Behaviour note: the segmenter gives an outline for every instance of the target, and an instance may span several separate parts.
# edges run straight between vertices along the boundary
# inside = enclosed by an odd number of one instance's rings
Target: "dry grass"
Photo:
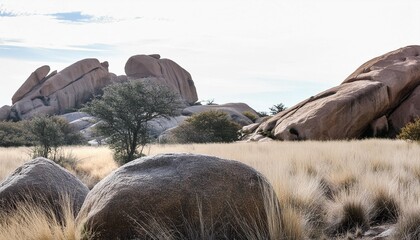
[[[30,148],[21,147],[19,148],[0,148],[0,181],[6,177],[18,167],[22,165],[27,161],[31,159],[30,154]]]
[[[34,201],[29,201],[19,204],[19,210],[7,215],[4,212],[0,213],[0,240],[73,240],[80,239],[75,222],[75,218],[73,214],[73,208],[70,203],[71,201],[67,198],[60,199],[62,208],[61,210],[62,214],[59,219],[56,215],[53,209],[46,208],[42,206],[34,204]]]
[[[410,222],[417,222],[417,217],[408,214],[413,207],[420,208],[420,144],[413,142],[382,140],[365,140],[361,141],[308,142],[277,142],[255,143],[211,144],[168,145],[152,145],[143,151],[148,155],[173,152],[184,152],[204,154],[240,161],[255,168],[266,176],[273,186],[279,198],[281,211],[282,226],[278,227],[273,225],[273,229],[280,229],[287,235],[286,239],[321,239],[335,223],[339,230],[335,231],[337,239],[349,236],[359,236],[366,225],[377,225],[393,223],[397,217],[400,233],[410,229]],[[79,160],[75,166],[77,174],[86,173],[85,182],[92,185],[118,166],[113,162],[111,151],[104,147],[78,147],[74,148],[65,148],[66,153],[70,153]],[[0,179],[22,163],[28,155],[21,149],[1,149],[0,154],[0,162],[1,166]],[[341,224],[347,219],[350,225]],[[21,159],[19,163],[11,159]],[[3,150],[9,153],[3,155]]]

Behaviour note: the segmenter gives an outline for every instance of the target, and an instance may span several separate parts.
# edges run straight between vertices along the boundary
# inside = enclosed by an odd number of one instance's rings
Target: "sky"
[[[160,54],[162,58],[170,58],[192,74],[200,101],[212,100],[216,103],[244,102],[258,111],[266,111],[275,104],[282,103],[289,107],[328,88],[338,85],[360,65],[377,56],[408,45],[420,45],[420,0],[316,0],[147,0],[100,0],[0,0],[0,106],[11,105],[11,97],[35,69],[43,65],[49,65],[52,70],[60,70],[77,61],[86,58],[96,58],[110,63],[109,71],[119,75],[124,74],[124,67],[128,57],[139,54]]]

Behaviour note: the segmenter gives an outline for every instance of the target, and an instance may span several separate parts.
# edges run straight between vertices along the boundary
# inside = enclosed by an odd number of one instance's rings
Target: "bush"
[[[420,117],[413,122],[409,123],[404,127],[402,128],[400,133],[397,137],[398,139],[409,140],[420,141]]]
[[[198,143],[221,142],[232,142],[238,140],[239,135],[238,132],[241,128],[241,126],[234,122],[230,120],[227,114],[223,112],[219,111],[208,111],[196,114],[195,114],[188,119],[173,131],[174,136],[177,142],[184,143]]]
[[[244,111],[246,112],[241,113],[248,118],[253,122],[255,122],[258,118],[258,116],[249,111]]]
[[[0,122],[0,147],[10,147],[25,146],[29,146],[33,144],[33,143],[29,135],[30,134],[26,126],[26,122],[22,121],[23,122]]]
[[[287,109],[284,105],[283,103],[278,103],[280,104],[276,104],[271,107],[270,110],[271,115],[274,115]]]

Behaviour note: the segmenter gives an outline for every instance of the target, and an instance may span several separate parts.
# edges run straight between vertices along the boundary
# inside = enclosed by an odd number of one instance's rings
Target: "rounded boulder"
[[[62,214],[63,206],[63,202],[68,200],[73,212],[74,216],[76,216],[83,203],[86,196],[89,190],[82,182],[65,169],[50,160],[43,158],[36,158],[26,163],[17,169],[0,184],[0,213],[5,214],[19,208],[20,203],[34,204],[46,209],[47,213],[50,207],[53,211],[60,220]]]
[[[265,209],[267,197],[264,193],[272,189],[264,176],[252,168],[239,162],[222,159],[210,156],[189,154],[163,154],[152,157],[148,157],[135,160],[117,169],[95,186],[88,195],[77,218],[78,225],[83,229],[86,239],[144,239],[155,238],[162,234],[168,234],[177,239],[204,239],[211,236],[215,239],[243,239],[247,236],[245,230],[251,226],[257,227],[259,232],[268,232]]]

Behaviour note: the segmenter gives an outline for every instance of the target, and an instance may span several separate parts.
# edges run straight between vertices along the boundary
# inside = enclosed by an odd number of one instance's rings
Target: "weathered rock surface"
[[[70,122],[80,119],[84,117],[90,117],[92,116],[87,113],[83,112],[71,112],[73,113],[68,113],[61,115],[60,116],[60,117],[65,119],[66,121],[70,123]]]
[[[53,73],[47,76],[49,70],[49,66],[44,66],[36,70],[21,87],[15,94],[13,98],[14,103],[10,117],[16,120],[27,119],[37,115],[48,115],[61,114],[65,112],[78,107],[90,99],[95,94],[99,92],[104,87],[112,83],[112,79],[107,69],[107,63],[101,63],[96,59],[84,59],[73,64],[57,73]]]
[[[159,234],[162,228],[179,233],[178,239],[190,239],[199,238],[200,226],[204,227],[206,231],[212,231],[215,239],[245,239],[239,226],[253,226],[251,221],[261,217],[260,232],[267,230],[262,187],[272,190],[265,178],[255,170],[239,162],[220,159],[215,157],[189,154],[164,154],[135,160],[121,167],[113,172],[95,186],[88,195],[77,218],[77,224],[93,234],[93,239],[147,239],[146,230]],[[190,236],[191,232],[197,234],[196,237]]]
[[[150,132],[150,135],[153,137],[158,138],[160,134],[161,134],[167,130],[176,127],[185,121],[188,117],[186,116],[175,116],[177,117],[172,117],[168,119],[164,118],[160,118],[153,120],[148,123],[148,127]]]
[[[127,76],[132,79],[145,78],[152,79],[169,87],[179,94],[188,104],[194,104],[198,99],[196,89],[190,73],[173,61],[168,59],[160,59],[160,55],[136,55],[129,58],[125,66],[125,71]]]
[[[353,73],[340,85],[308,99],[274,116],[261,124],[253,134],[263,134],[279,140],[302,140],[306,139],[321,140],[347,139],[365,137],[369,131],[373,134],[377,134],[378,126],[382,132],[389,127],[384,123],[384,119],[390,120],[397,131],[411,120],[417,114],[420,103],[416,88],[420,85],[420,46],[408,46],[373,59],[364,64]],[[390,131],[384,135],[391,135]]]
[[[0,108],[0,121],[3,121],[8,119],[11,112],[11,107],[7,105],[6,105]]]
[[[214,105],[198,105],[185,108],[182,112],[183,115],[190,116],[193,114],[199,113],[207,111],[220,111],[224,112],[234,121],[243,126],[248,125],[253,123],[250,119],[243,114],[245,112],[249,112],[255,115],[255,116],[259,116],[257,112],[246,104],[244,103],[226,103],[228,104]]]
[[[390,121],[393,128],[396,132],[403,127],[409,122],[413,121],[418,118],[420,117],[420,86],[419,86],[414,89],[414,90],[409,96],[409,97],[400,104],[391,114],[389,118]]]
[[[50,67],[46,65],[44,65],[35,70],[28,78],[24,83],[16,92],[12,97],[12,104],[13,104],[20,100],[26,95],[32,91],[35,87],[43,83],[46,79],[46,77],[50,71]]]
[[[0,212],[5,213],[19,207],[19,203],[27,201],[31,201],[41,207],[50,207],[54,210],[58,217],[62,215],[62,197],[68,197],[72,206],[74,215],[76,216],[83,203],[86,196],[89,190],[82,182],[66,170],[52,161],[44,158],[37,158],[26,163],[14,171],[10,176],[0,183]]]

